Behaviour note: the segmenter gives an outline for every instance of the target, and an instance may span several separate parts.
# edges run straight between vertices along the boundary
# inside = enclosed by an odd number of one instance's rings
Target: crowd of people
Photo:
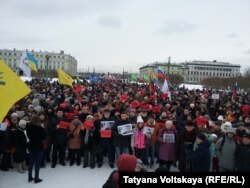
[[[157,167],[169,171],[172,165],[177,166],[180,172],[215,171],[250,171],[250,92],[239,91],[235,93],[228,91],[219,91],[210,89],[196,90],[174,87],[170,89],[172,95],[163,93],[158,88],[151,94],[147,84],[130,83],[119,80],[106,78],[99,82],[92,83],[85,81],[78,86],[70,87],[60,85],[56,82],[52,83],[37,79],[25,83],[33,90],[30,94],[18,102],[11,108],[4,121],[8,126],[6,131],[0,131],[0,148],[1,162],[0,167],[2,171],[8,171],[15,163],[18,172],[24,173],[28,166],[29,182],[34,180],[36,184],[42,181],[39,176],[39,168],[50,165],[54,169],[58,164],[66,166],[66,160],[69,160],[69,166],[75,165],[93,169],[102,167],[106,156],[110,168],[114,168],[116,159],[123,154],[131,154],[141,161],[145,169]],[[213,99],[214,92],[220,95],[219,99]],[[33,166],[35,166],[35,176],[33,179],[32,172]]]

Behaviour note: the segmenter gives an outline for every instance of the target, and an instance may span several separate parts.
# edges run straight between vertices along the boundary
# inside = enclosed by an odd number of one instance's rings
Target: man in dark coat
[[[129,120],[128,117],[128,116],[125,111],[121,112],[121,118],[120,120],[116,120],[112,129],[113,141],[113,145],[115,146],[115,150],[118,157],[121,154],[127,154],[129,153],[129,149],[131,141],[131,134],[133,133],[132,131],[130,135],[126,134],[126,135],[121,133],[121,130],[125,125],[131,124]],[[132,129],[132,125],[131,125],[131,129]],[[120,130],[118,130],[119,128]]]
[[[64,161],[65,156],[65,152],[67,144],[67,126],[64,120],[64,118],[62,109],[57,109],[56,116],[49,121],[48,126],[48,131],[49,133],[52,137],[53,142],[52,161],[52,168],[55,168],[57,161],[57,154],[59,151],[59,156],[60,164],[64,166],[66,165]]]
[[[103,159],[105,151],[106,148],[106,150],[108,155],[109,165],[112,168],[114,168],[115,154],[114,147],[112,141],[112,134],[110,129],[112,128],[114,122],[114,118],[112,117],[110,113],[111,113],[110,110],[106,109],[105,108],[102,119],[98,122],[99,130],[101,130],[101,136],[100,141],[101,146],[100,163],[100,167],[101,167],[103,163]],[[106,134],[102,134],[106,132],[109,133],[110,131],[110,135]]]
[[[243,140],[242,144],[239,145],[236,150],[236,165],[237,171],[244,172],[250,172],[250,134],[246,134],[242,136]]]

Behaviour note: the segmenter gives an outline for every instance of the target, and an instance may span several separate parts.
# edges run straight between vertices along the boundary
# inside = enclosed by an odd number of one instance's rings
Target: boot
[[[24,161],[23,160],[22,165],[23,170],[28,170],[27,166],[26,165],[26,161]]]
[[[21,173],[25,173],[25,172],[22,167],[22,163],[18,163],[17,166],[17,171]]]

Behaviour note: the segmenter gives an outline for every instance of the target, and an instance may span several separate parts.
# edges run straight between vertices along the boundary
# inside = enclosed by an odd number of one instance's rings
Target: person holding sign
[[[137,121],[137,125],[135,129],[134,128],[134,133],[131,138],[131,147],[134,152],[134,154],[137,158],[142,160],[143,164],[145,165],[147,164],[146,151],[146,141],[148,140],[145,133],[143,129],[144,127],[144,122],[141,116],[138,116]]]
[[[147,155],[147,161],[149,156],[150,158],[150,167],[152,167],[154,166],[155,154],[155,150],[157,138],[157,136],[160,130],[160,126],[159,125],[155,120],[155,116],[153,114],[149,116],[147,122],[146,121],[144,130],[145,128],[147,138],[151,141],[150,142],[146,147]]]
[[[105,109],[103,113],[103,116],[99,123],[101,136],[100,142],[101,146],[100,161],[100,166],[97,167],[101,167],[103,163],[103,159],[105,148],[108,153],[109,166],[112,168],[114,168],[115,152],[112,141],[112,129],[114,122],[114,118],[110,116],[110,111],[109,109]]]
[[[115,146],[115,150],[118,158],[121,154],[128,154],[129,152],[129,148],[131,140],[131,136],[133,133],[132,126],[128,118],[128,116],[126,113],[126,111],[122,111],[121,114],[121,119],[116,120],[112,129],[113,141],[113,145]]]
[[[169,172],[171,164],[176,160],[175,152],[176,142],[177,137],[176,139],[177,132],[175,127],[172,122],[173,121],[166,121],[165,123],[165,127],[159,131],[158,138],[157,138],[160,144],[159,153],[159,157],[160,161],[159,168],[166,166]]]

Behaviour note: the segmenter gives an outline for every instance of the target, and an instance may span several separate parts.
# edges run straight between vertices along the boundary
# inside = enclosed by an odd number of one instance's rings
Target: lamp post
[[[45,56],[46,61],[45,64],[46,62],[45,72],[46,84],[47,86],[48,80],[48,64],[50,57],[48,54]]]
[[[170,66],[171,66],[170,62],[167,63],[168,73],[168,78],[170,74]]]

